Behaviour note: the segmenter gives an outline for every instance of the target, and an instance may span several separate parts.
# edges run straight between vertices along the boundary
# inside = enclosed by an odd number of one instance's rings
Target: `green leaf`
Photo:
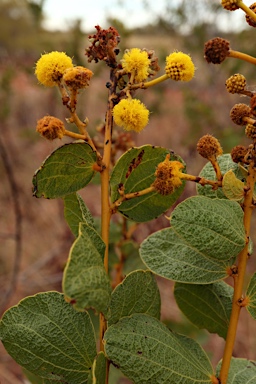
[[[232,265],[237,254],[242,250],[245,245],[245,240],[243,222],[243,213],[241,208],[237,203],[227,200],[211,199],[201,196],[197,196],[188,199],[178,205],[173,212],[171,220],[172,227],[161,230],[151,235],[141,244],[140,253],[142,259],[148,269],[161,276],[179,282],[197,284],[209,284],[227,277],[227,268]]]
[[[95,228],[93,218],[89,210],[81,197],[78,193],[74,193],[64,197],[64,215],[67,222],[73,234],[77,237],[79,234],[79,223],[82,222],[86,223],[89,227]]]
[[[227,332],[232,306],[233,288],[224,282],[220,281],[213,284],[205,285],[188,284],[178,283],[175,284],[174,295],[179,308],[190,321],[199,328],[204,328],[212,333],[216,333],[225,339]]]
[[[228,378],[227,384],[252,384],[256,382],[256,362],[254,361],[249,360],[240,358],[232,358],[231,361]],[[216,373],[217,378],[220,372],[221,366],[222,361],[220,361],[217,367],[216,372]]]
[[[95,230],[84,223],[80,223],[79,230],[79,235],[71,248],[69,257],[64,271],[63,282],[63,290],[66,300],[72,303],[76,310],[82,310],[85,308],[94,308],[98,312],[106,313],[109,303],[111,290],[109,278],[105,270],[103,262],[105,245],[100,236]]]
[[[92,368],[88,377],[88,384],[104,384],[106,380],[106,358],[103,352],[99,352],[93,363]]]
[[[222,190],[224,194],[228,199],[236,201],[240,203],[244,200],[244,190],[245,184],[241,180],[236,177],[233,171],[234,170],[230,170],[225,173],[225,174],[222,181]]]
[[[255,272],[251,279],[247,289],[246,296],[248,298],[249,302],[247,306],[246,307],[251,316],[256,320],[256,274]]]
[[[104,335],[105,351],[107,356],[126,376],[137,384],[178,384],[176,383],[189,384],[212,383],[211,378],[213,374],[213,370],[206,354],[199,345],[193,340],[170,331],[167,327],[158,320],[145,314],[133,314],[132,316],[123,318],[117,323],[109,327]]]
[[[45,380],[32,373],[25,369],[22,369],[23,373],[29,381],[32,384],[44,384],[45,382]]]
[[[96,355],[96,342],[93,327],[89,316],[87,312],[80,313],[73,310],[72,306],[65,302],[63,295],[57,292],[42,293],[23,299],[18,305],[11,308],[5,313],[0,324],[0,337],[7,351],[16,362],[23,367],[40,378],[65,382],[69,384],[82,384],[87,383],[87,379],[90,368]]]
[[[90,146],[86,143],[77,142],[75,143],[66,144],[56,150],[45,160],[40,168],[36,172],[33,178],[34,196],[39,197],[49,198],[51,199],[65,196],[81,189],[87,185],[94,175],[93,165],[96,161],[96,154]]]
[[[144,313],[160,319],[160,314],[161,302],[160,295],[155,278],[150,271],[137,270],[126,276],[122,283],[119,284],[112,293],[109,310],[108,320],[108,324],[111,325],[119,321],[123,317],[128,316],[134,313]]]
[[[110,179],[111,193],[111,201],[115,202],[120,196],[118,191],[119,185],[123,185],[125,193],[132,193],[150,187],[155,179],[155,173],[157,165],[161,162],[163,162],[167,154],[171,155],[170,160],[178,160],[183,162],[181,158],[164,148],[147,145],[136,148],[132,148],[120,157],[114,168]],[[148,194],[125,201],[118,207],[118,210],[121,214],[130,219],[137,222],[145,222],[154,219],[163,213],[172,206],[181,194],[184,188],[184,182],[183,185],[175,190],[173,194],[166,196],[161,195],[155,191]]]
[[[238,164],[233,162],[233,161],[230,154],[225,154],[223,155],[218,157],[217,160],[221,170],[221,173],[224,175],[227,171],[232,170],[239,179],[242,179],[243,177],[241,173],[240,168]],[[212,198],[226,199],[226,197],[221,188],[216,189],[218,190],[213,190],[211,186],[210,185],[202,186],[198,183],[196,187],[197,188],[197,192],[199,195],[203,195]],[[209,161],[204,167],[200,173],[199,176],[211,180],[217,180],[216,175],[216,174],[212,165]]]
[[[238,203],[221,199],[211,199],[201,196],[195,196],[185,200],[175,208],[171,216],[171,224],[173,229],[182,236],[185,241],[202,252],[215,259],[219,259],[226,260],[235,256],[242,250],[245,245],[245,232],[243,222],[243,211]]]

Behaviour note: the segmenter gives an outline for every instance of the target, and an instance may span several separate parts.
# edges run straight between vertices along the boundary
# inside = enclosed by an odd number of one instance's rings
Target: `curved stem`
[[[252,209],[253,211],[252,204],[253,194],[256,175],[256,171],[254,168],[254,162],[251,162],[248,172],[247,185],[245,192],[244,207],[244,223],[246,239],[246,245],[239,255],[238,260],[238,272],[237,276],[234,281],[234,292],[232,304],[232,308],[224,352],[220,374],[220,378],[221,384],[226,384],[228,379],[228,374],[231,360],[236,337],[237,327],[240,313],[242,305],[240,301],[243,297],[243,288],[247,262],[248,252],[249,237],[251,221]]]
[[[250,17],[255,21],[256,21],[256,15],[253,11],[253,10],[248,7],[248,6],[244,4],[242,0],[240,0],[237,2],[237,6],[241,9]]]
[[[229,53],[228,57],[237,58],[248,62],[252,64],[256,65],[256,58],[247,54],[237,51],[235,51],[231,49],[229,52]]]

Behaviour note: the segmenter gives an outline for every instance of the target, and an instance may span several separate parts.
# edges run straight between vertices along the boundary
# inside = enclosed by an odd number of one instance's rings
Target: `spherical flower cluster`
[[[53,116],[46,116],[38,120],[36,130],[38,132],[44,137],[49,140],[53,140],[57,138],[61,139],[64,136],[65,132],[65,128],[63,122],[59,119]]]
[[[246,136],[254,141],[256,140],[256,127],[252,124],[247,124],[245,130],[245,132]]]
[[[200,155],[205,158],[208,159],[216,158],[223,153],[222,149],[219,142],[216,138],[211,135],[207,134],[200,138],[197,144],[197,150]]]
[[[137,82],[141,82],[147,79],[149,72],[150,60],[148,57],[148,53],[137,48],[133,48],[125,53],[122,60],[122,66],[125,71],[130,74],[134,76],[134,81]]]
[[[238,93],[239,93],[245,89],[246,85],[246,78],[241,74],[235,74],[227,79],[225,84],[228,92],[233,94]]]
[[[35,73],[39,82],[44,85],[51,87],[57,85],[66,70],[73,67],[72,59],[63,52],[54,51],[54,52],[43,54],[39,60],[37,61],[36,66]]]
[[[240,125],[246,125],[247,123],[247,121],[243,118],[248,117],[250,117],[251,113],[251,109],[248,105],[241,103],[239,103],[234,105],[230,112],[230,115],[231,119],[235,124]]]
[[[173,53],[169,55],[166,59],[166,64],[165,71],[167,75],[167,76],[176,81],[190,81],[194,76],[195,71],[195,67],[190,56],[181,52],[173,52]]]
[[[223,8],[227,10],[232,11],[239,9],[238,4],[237,6],[238,1],[236,0],[222,0],[222,2],[221,3]]]
[[[246,21],[250,26],[255,27],[256,27],[256,21],[251,17],[247,15],[246,16]],[[256,12],[256,3],[254,3],[250,5],[249,7],[255,14]]]
[[[72,90],[76,90],[88,87],[89,85],[90,80],[93,74],[93,72],[86,68],[81,66],[75,66],[77,67],[68,68],[65,72],[63,76],[64,81],[68,87],[74,89]]]
[[[213,39],[212,39],[205,43],[204,50],[204,57],[208,63],[219,64],[225,60],[229,55],[230,47],[229,41],[226,40],[222,38],[217,37]]]
[[[152,185],[159,194],[164,195],[168,195],[174,192],[174,190],[182,185],[181,170],[185,167],[181,162],[177,161],[170,161],[170,155],[168,154],[163,162],[159,163],[156,170],[155,174],[156,178]]]
[[[238,163],[242,163],[244,162],[244,158],[246,155],[248,151],[248,148],[244,147],[246,146],[238,145],[233,148],[231,152],[231,157],[233,161],[233,162]]]
[[[114,120],[117,125],[122,127],[128,131],[134,130],[132,131],[138,132],[142,131],[148,123],[149,117],[149,111],[141,101],[136,99],[122,99],[113,109],[113,116]]]

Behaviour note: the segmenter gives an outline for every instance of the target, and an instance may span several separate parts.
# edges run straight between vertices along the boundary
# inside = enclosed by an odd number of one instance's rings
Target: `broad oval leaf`
[[[105,270],[103,262],[105,245],[99,234],[95,230],[84,223],[80,223],[79,235],[71,248],[68,260],[64,271],[63,282],[62,282],[65,299],[69,302],[71,302],[76,310],[82,310],[86,308],[94,308],[98,312],[106,314],[110,298],[111,288],[109,278]]]
[[[246,296],[248,299],[248,304],[246,307],[251,316],[256,320],[256,274],[255,272],[251,279],[247,289]]]
[[[167,154],[171,155],[170,160],[177,160],[183,162],[181,158],[164,148],[148,145],[136,148],[132,148],[120,157],[114,168],[110,179],[111,193],[111,201],[114,202],[120,197],[118,190],[119,186],[123,185],[125,194],[140,191],[151,186],[151,185],[155,179],[154,175],[158,164],[164,161]],[[175,190],[174,193],[166,196],[161,195],[155,191],[148,194],[125,201],[118,207],[118,211],[127,218],[137,222],[145,222],[156,218],[172,206],[181,194],[184,188],[184,182],[183,185]]]
[[[231,361],[228,377],[227,384],[252,384],[256,382],[256,361],[249,360],[241,358],[232,358]],[[218,376],[220,373],[221,365],[222,361],[220,361],[216,369],[216,375]]]
[[[204,328],[212,333],[216,333],[225,339],[227,333],[229,322],[232,306],[233,288],[224,282],[220,281],[213,284],[205,285],[190,284],[176,283],[175,286],[174,293],[176,301],[180,309],[184,314],[193,324],[199,328]]]
[[[65,144],[54,151],[51,155],[47,157],[40,168],[36,172],[33,178],[33,182],[34,190],[33,195],[37,197],[42,197],[51,199],[65,196],[81,189],[87,185],[95,174],[93,167],[93,165],[96,161],[96,154],[89,144],[78,142]]]
[[[213,369],[206,354],[199,345],[193,340],[170,331],[165,325],[158,320],[145,314],[133,314],[132,316],[123,318],[117,323],[109,327],[104,336],[105,350],[107,357],[130,379],[136,384],[200,384],[212,383]]]
[[[108,324],[111,325],[119,321],[123,317],[128,316],[134,313],[144,313],[160,319],[160,314],[161,302],[159,290],[155,278],[150,271],[137,270],[127,275],[123,282],[118,285],[112,293],[109,309]]]
[[[88,312],[79,313],[73,310],[72,306],[65,302],[63,295],[57,292],[47,292],[45,293],[40,293],[22,300],[18,305],[11,308],[4,313],[0,326],[0,337],[7,351],[18,364],[37,376],[46,380],[55,380],[75,384],[83,384],[87,383],[87,378],[94,359],[96,355],[96,343],[94,331]]]
[[[184,283],[199,284],[209,284],[228,277],[227,270],[233,263],[236,256],[243,248],[245,244],[244,228],[242,222],[242,211],[237,203],[227,200],[209,199],[209,198],[197,196],[181,203],[174,210],[172,216],[172,227],[161,230],[151,235],[141,244],[140,253],[142,260],[151,271],[159,275],[168,279]],[[222,207],[223,211],[223,215],[229,218],[233,217],[232,227],[227,220],[218,220],[215,215],[215,206],[217,211]],[[198,210],[205,210],[205,217],[202,221],[198,215]],[[217,230],[215,227],[215,222],[212,217],[216,220]],[[179,214],[174,213],[178,208]],[[209,214],[207,219],[208,207],[209,209]],[[197,224],[200,220],[201,226]],[[230,241],[231,236],[234,242]],[[186,221],[185,225],[182,220]]]
[[[189,244],[208,256],[217,259],[227,260],[234,257],[242,250],[245,245],[245,231],[243,223],[243,211],[238,203],[221,199],[212,199],[202,196],[195,196],[185,200],[176,207],[171,216],[171,224],[173,229]]]
[[[77,193],[73,193],[64,197],[64,215],[67,222],[71,230],[76,238],[79,234],[79,222],[83,222],[90,226],[90,227],[95,228],[93,218],[89,210],[85,204],[81,196]]]

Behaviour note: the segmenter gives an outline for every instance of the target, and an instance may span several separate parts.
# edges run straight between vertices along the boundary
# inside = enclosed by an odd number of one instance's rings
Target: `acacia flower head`
[[[245,90],[246,86],[246,78],[241,74],[234,74],[226,80],[226,83],[225,83],[227,91],[232,94],[239,93]]]
[[[146,80],[149,74],[149,67],[151,62],[146,51],[141,50],[137,48],[133,48],[133,49],[127,51],[124,55],[122,61],[122,66],[126,71],[128,73],[134,76],[134,81],[136,82],[140,82]]]
[[[49,53],[43,54],[39,60],[37,61],[36,66],[35,73],[38,80],[43,85],[51,87],[57,85],[61,79],[66,69],[73,68],[72,59],[63,52],[54,51]]]
[[[113,109],[113,116],[114,120],[117,125],[122,127],[128,131],[134,130],[132,131],[138,132],[142,131],[148,123],[149,117],[149,111],[141,101],[137,99],[122,99]]]
[[[209,160],[213,158],[215,158],[215,159],[223,153],[222,149],[219,142],[216,138],[211,135],[207,134],[200,138],[197,144],[197,150],[200,155],[205,158]]]
[[[39,133],[44,137],[49,140],[53,140],[57,138],[61,139],[64,135],[65,133],[65,128],[63,122],[59,119],[53,116],[44,116],[44,117],[37,121],[37,125],[36,130]]]
[[[204,48],[204,57],[208,63],[219,64],[223,62],[229,55],[230,51],[230,44],[228,40],[218,37],[216,37],[206,42]]]
[[[237,6],[238,0],[222,0],[221,3],[222,7],[227,10],[232,11],[239,9],[239,8],[238,4]]]
[[[168,77],[169,77],[174,80],[179,81],[190,81],[194,76],[195,71],[195,67],[191,58],[188,54],[184,54],[183,52],[174,52],[167,57],[166,58],[166,64],[165,71]]]
[[[94,73],[90,70],[84,67],[80,66],[75,66],[77,67],[72,67],[67,69],[64,73],[63,78],[64,81],[68,87],[73,89],[76,90],[84,88],[88,88],[90,80],[93,74]]]
[[[174,190],[182,185],[182,174],[181,170],[185,167],[182,163],[178,161],[170,161],[170,154],[168,154],[163,162],[159,163],[156,170],[155,174],[156,178],[152,185],[159,194],[164,195],[168,195],[174,192]]]

